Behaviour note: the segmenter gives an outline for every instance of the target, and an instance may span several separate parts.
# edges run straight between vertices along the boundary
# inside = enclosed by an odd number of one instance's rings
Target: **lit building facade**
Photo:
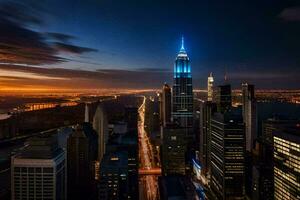
[[[32,138],[28,140],[29,146],[22,152],[11,158],[11,178],[12,200],[37,199],[59,199],[61,200],[66,199],[66,191],[65,168],[65,154],[63,150],[58,147],[56,136],[50,137],[41,136]]]
[[[244,125],[243,121],[242,114],[238,109],[232,109],[224,113],[216,113],[212,116],[211,123],[211,159],[211,178],[210,185],[212,189],[215,193],[219,199],[244,199],[245,191],[245,136]]]
[[[216,111],[216,104],[208,101],[206,102],[202,102],[200,105],[200,132],[199,152],[201,167],[202,165],[202,169],[201,171],[205,178],[206,178],[206,182],[209,182],[210,178],[211,170],[211,164],[210,160],[211,153],[210,155],[211,149],[211,117]]]
[[[279,200],[284,199],[288,199],[293,200],[300,199],[300,128],[299,124],[294,124],[294,126],[279,126],[275,129],[273,131],[274,158],[274,199]]]
[[[179,52],[175,61],[174,69],[173,90],[173,99],[172,118],[174,122],[178,124],[182,127],[192,127],[193,123],[193,92],[192,79],[190,61],[184,47],[184,41],[182,37],[182,43],[181,48]]]
[[[213,100],[213,84],[214,80],[213,78],[212,71],[208,77],[207,84],[207,101],[212,102]]]

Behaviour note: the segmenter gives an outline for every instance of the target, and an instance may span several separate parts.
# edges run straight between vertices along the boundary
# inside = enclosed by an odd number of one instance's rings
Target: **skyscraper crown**
[[[181,46],[180,50],[178,54],[178,57],[187,57],[187,54],[185,50],[184,43],[184,37],[182,36],[181,42]]]

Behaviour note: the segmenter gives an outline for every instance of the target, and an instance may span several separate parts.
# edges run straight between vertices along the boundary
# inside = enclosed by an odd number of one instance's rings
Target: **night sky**
[[[300,1],[279,0],[225,1],[174,0],[170,1],[142,0],[137,1],[129,0],[87,0],[75,1],[49,0],[37,1],[33,0],[11,1],[0,0],[0,90],[8,90],[18,88],[32,89],[41,88],[96,88],[100,89],[115,88],[160,88],[164,81],[172,82],[172,71],[175,58],[180,48],[181,35],[185,37],[185,47],[190,58],[192,67],[192,72],[195,88],[205,88],[208,72],[213,72],[217,84],[221,84],[225,73],[236,89],[242,81],[247,81],[262,89],[269,88],[275,89],[279,88],[300,89]]]

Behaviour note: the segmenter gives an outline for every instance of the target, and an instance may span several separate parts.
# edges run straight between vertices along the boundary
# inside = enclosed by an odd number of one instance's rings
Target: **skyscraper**
[[[105,111],[102,105],[98,105],[93,120],[93,127],[96,132],[97,132],[98,136],[98,161],[101,162],[102,158],[105,153],[105,144],[107,143],[108,137],[108,125],[107,116]]]
[[[166,126],[166,124],[171,122],[171,93],[171,89],[167,83],[165,83],[162,90],[162,96],[161,100],[162,106],[161,110],[162,114],[162,125],[165,126]]]
[[[97,133],[93,129],[90,123],[85,122],[84,124],[77,125],[75,129],[68,139],[67,152],[67,159],[68,189],[68,199],[81,199],[87,197],[92,200],[94,191],[93,191],[95,184],[94,180],[95,178],[95,173],[94,164],[97,158]]]
[[[21,153],[13,156],[11,160],[12,194],[12,200],[37,199],[66,199],[66,195],[65,167],[65,154],[63,150],[58,147],[57,139],[57,135],[48,136],[48,135],[34,137],[28,140],[28,146]]]
[[[199,150],[201,166],[202,166],[201,173],[207,178],[206,180],[208,183],[210,179],[211,169],[211,164],[210,160],[211,154],[210,155],[211,149],[211,117],[216,111],[216,104],[208,101],[206,102],[201,102],[200,105],[200,135]]]
[[[216,113],[212,116],[211,123],[211,180],[210,184],[212,189],[215,193],[219,199],[243,199],[245,192],[245,136],[244,125],[243,121],[242,114],[238,109],[231,109],[223,113]]]
[[[276,200],[285,199],[289,199],[293,200],[300,199],[300,127],[299,122],[292,124],[283,124],[274,126],[273,133],[274,155],[274,198]]]
[[[212,102],[213,100],[213,84],[214,80],[212,75],[212,71],[208,77],[207,84],[207,101],[208,101]]]
[[[174,70],[173,93],[173,102],[172,115],[173,121],[177,123],[182,127],[192,127],[193,123],[193,90],[192,81],[191,68],[189,58],[185,50],[184,45],[184,39],[182,38],[181,48],[179,52],[175,61]]]
[[[246,150],[251,153],[254,143],[255,138],[256,140],[256,105],[254,89],[254,85],[246,84],[248,83],[243,83],[242,86],[242,99],[243,113],[243,117],[245,125],[246,139]]]

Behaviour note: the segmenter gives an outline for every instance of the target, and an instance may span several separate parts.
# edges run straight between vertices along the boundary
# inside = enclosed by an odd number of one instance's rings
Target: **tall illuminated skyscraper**
[[[179,52],[175,61],[174,70],[173,93],[173,100],[172,117],[174,122],[178,123],[179,126],[184,127],[192,127],[193,123],[193,90],[192,81],[191,68],[189,58],[185,50],[184,45],[184,39],[182,38],[181,48]]]
[[[213,101],[213,84],[214,80],[212,75],[212,71],[208,77],[207,86],[207,101],[211,101],[209,102]]]

